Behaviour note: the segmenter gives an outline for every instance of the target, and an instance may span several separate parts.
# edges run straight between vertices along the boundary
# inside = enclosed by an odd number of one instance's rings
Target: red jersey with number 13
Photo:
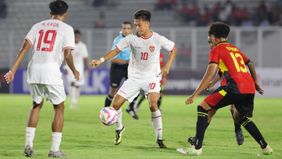
[[[226,87],[228,88],[232,88],[232,93],[249,94],[254,94],[255,92],[255,86],[254,81],[252,77],[248,71],[246,64],[250,61],[248,57],[244,54],[235,46],[230,44],[230,43],[225,42],[219,44],[211,50],[209,59],[209,63],[217,63],[218,65],[219,70],[222,74],[224,76],[224,80],[226,80]]]

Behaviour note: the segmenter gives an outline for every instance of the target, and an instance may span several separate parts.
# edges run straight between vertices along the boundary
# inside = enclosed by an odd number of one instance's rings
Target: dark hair
[[[147,10],[140,10],[136,12],[135,11],[134,18],[135,19],[141,19],[145,21],[149,21],[150,23],[151,17],[151,13]]]
[[[81,34],[80,30],[76,29],[75,28],[74,33],[77,34],[81,35]]]
[[[131,26],[132,26],[132,23],[129,21],[124,21],[122,24],[128,25],[127,24]]]
[[[49,4],[50,12],[52,15],[61,15],[67,12],[68,9],[68,5],[65,1],[61,0],[56,0],[54,1]]]
[[[209,28],[209,33],[208,31],[209,36],[212,35],[213,35],[217,38],[225,38],[229,35],[230,29],[229,25],[226,24],[222,22],[215,22],[211,24]]]

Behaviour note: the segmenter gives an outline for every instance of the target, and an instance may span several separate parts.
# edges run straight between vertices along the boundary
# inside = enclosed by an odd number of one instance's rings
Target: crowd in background
[[[282,25],[282,0],[273,1],[266,3],[266,1],[259,1],[251,7],[241,6],[230,0],[224,2],[220,1],[216,2],[212,5],[208,4],[198,4],[198,1],[194,0],[157,0],[155,7],[155,11],[173,11],[180,20],[189,25],[194,26],[204,26],[208,25],[211,21],[223,21],[229,24],[236,26],[263,26],[278,25]]]

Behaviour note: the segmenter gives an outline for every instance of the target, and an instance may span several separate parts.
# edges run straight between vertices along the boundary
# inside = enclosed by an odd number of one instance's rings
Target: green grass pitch
[[[180,147],[187,146],[187,137],[195,135],[196,110],[196,106],[203,98],[197,99],[193,105],[189,106],[184,104],[185,96],[164,96],[162,108],[164,136],[165,142],[169,148],[167,149],[159,149],[156,144],[147,101],[142,104],[139,114],[140,119],[135,121],[123,110],[123,122],[126,128],[122,142],[118,147],[113,144],[115,126],[107,127],[100,123],[99,118],[99,113],[104,101],[104,96],[82,96],[79,100],[79,108],[75,110],[68,109],[69,100],[66,101],[65,120],[61,149],[65,152],[69,159],[173,159],[196,158],[194,157],[184,156],[176,152],[176,148]],[[270,99],[264,98],[256,98],[255,105],[254,115],[253,119],[274,151],[273,155],[267,156],[263,156],[257,143],[256,143],[244,129],[245,141],[241,147],[237,145],[234,137],[233,124],[229,110],[229,107],[224,108],[217,112],[211,124],[207,130],[204,142],[203,155],[197,158],[204,159],[282,159],[282,99],[274,98]],[[28,115],[31,104],[31,97],[28,95],[8,95],[0,94],[0,159],[19,159],[23,158],[23,152],[25,136],[25,128]],[[42,159],[46,158],[50,147],[51,135],[51,122],[53,114],[51,104],[47,102],[43,106],[36,134],[34,146],[35,154],[35,158]],[[123,105],[124,110],[127,104]]]

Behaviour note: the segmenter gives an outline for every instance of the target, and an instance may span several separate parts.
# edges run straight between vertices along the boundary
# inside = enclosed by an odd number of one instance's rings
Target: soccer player
[[[134,119],[138,120],[139,118],[138,114],[137,116],[137,111],[138,111],[140,107],[142,102],[143,102],[146,97],[145,96],[144,91],[141,91],[139,95],[135,98],[134,99],[128,106],[128,108],[126,110],[133,118]],[[160,96],[157,103],[159,109],[160,109],[164,88],[166,81],[166,76],[162,76],[162,78],[160,82],[161,89],[160,92]],[[160,53],[160,66],[161,68],[165,66],[165,61],[164,54],[162,53]],[[136,100],[139,99],[138,101]]]
[[[246,129],[261,147],[263,154],[271,154],[272,150],[253,121],[249,118],[252,117],[255,92],[256,90],[263,95],[263,91],[258,82],[256,76],[256,72],[253,64],[245,54],[240,51],[237,47],[227,42],[227,38],[231,28],[227,24],[220,22],[215,22],[210,25],[208,35],[209,43],[214,46],[211,50],[209,58],[209,64],[202,80],[192,95],[187,98],[186,104],[192,104],[196,98],[200,95],[200,93],[208,87],[209,83],[216,74],[218,68],[227,84],[222,86],[221,86],[215,91],[204,99],[198,106],[198,118],[196,126],[196,138],[191,148],[187,149],[181,148],[176,150],[184,154],[195,155],[200,155],[202,152],[202,145],[206,129],[208,125],[208,112],[214,109],[218,109],[231,104],[234,104],[239,113],[238,117],[241,125]],[[247,66],[249,68],[250,74],[248,71]]]
[[[72,50],[73,60],[74,64],[80,73],[80,77],[78,81],[73,77],[71,69],[68,67],[66,67],[67,73],[67,77],[69,85],[69,93],[71,100],[70,108],[73,109],[77,108],[78,98],[80,95],[80,88],[85,82],[85,77],[84,72],[85,70],[89,70],[88,64],[88,52],[86,44],[81,41],[81,33],[79,30],[75,30],[74,32],[75,36],[75,47],[73,51]]]
[[[64,115],[64,101],[66,97],[60,67],[64,59],[70,68],[76,80],[79,80],[79,73],[76,69],[73,63],[73,58],[70,51],[75,47],[74,40],[74,31],[71,26],[63,22],[67,15],[68,6],[67,3],[61,0],[56,0],[49,4],[51,19],[45,20],[35,24],[28,33],[25,38],[22,48],[21,48],[14,64],[10,71],[5,76],[7,83],[12,82],[17,69],[29,49],[33,46],[33,55],[27,69],[27,82],[29,85],[33,101],[33,106],[30,113],[26,129],[26,139],[24,153],[26,157],[33,157],[33,140],[35,135],[35,131],[38,123],[40,111],[43,105],[45,96],[54,106],[54,118],[52,124],[52,140],[51,149],[48,155],[50,157],[63,157],[64,153],[60,150],[60,146],[62,138],[62,134]]]
[[[127,72],[128,67],[128,63],[130,56],[131,52],[130,48],[126,48],[111,60],[110,77],[110,89],[109,93],[106,98],[104,106],[107,107],[111,105],[113,97],[114,97],[123,81],[128,78],[127,77],[128,71]],[[112,49],[115,49],[116,45],[117,44],[128,35],[131,34],[132,34],[132,26],[131,22],[127,21],[124,21],[122,24],[122,28],[120,34],[115,38],[113,42]]]
[[[120,108],[126,100],[130,102],[139,94],[140,90],[143,90],[148,97],[151,113],[153,126],[156,136],[156,142],[160,148],[166,148],[166,146],[163,142],[162,129],[162,117],[157,105],[157,102],[159,98],[160,84],[160,80],[162,75],[168,75],[169,71],[176,54],[174,47],[174,42],[171,41],[155,32],[151,31],[150,27],[151,13],[146,10],[138,10],[134,15],[134,24],[136,27],[136,34],[131,34],[127,36],[116,45],[116,48],[110,51],[105,55],[98,60],[94,59],[91,64],[95,67],[98,67],[103,62],[110,59],[115,56],[120,52],[125,49],[129,47],[131,48],[132,54],[130,57],[128,69],[128,79],[126,80],[118,91],[114,99],[113,104],[113,108],[118,111],[118,116],[116,132],[115,144],[117,145],[121,143],[122,134],[124,130],[124,126],[122,124],[122,112]],[[160,49],[162,48],[170,52],[170,55],[167,64],[160,70]]]

